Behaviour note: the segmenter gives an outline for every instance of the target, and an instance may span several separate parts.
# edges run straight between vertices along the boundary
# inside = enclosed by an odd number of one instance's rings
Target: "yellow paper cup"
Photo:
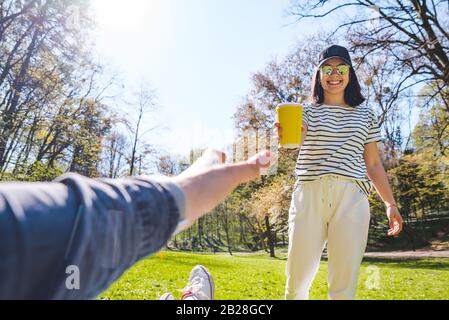
[[[299,148],[301,141],[302,114],[303,110],[303,106],[297,103],[282,103],[277,106],[276,109],[278,121],[282,130],[282,137],[279,143],[281,147],[288,148]]]

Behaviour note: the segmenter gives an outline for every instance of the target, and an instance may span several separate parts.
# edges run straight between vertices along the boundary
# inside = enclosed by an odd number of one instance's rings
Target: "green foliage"
[[[27,3],[21,1],[5,0],[0,8],[0,63],[1,67],[0,88],[0,98],[3,102],[0,106],[0,171],[4,177],[35,181],[42,179],[47,180],[61,172],[61,166],[88,176],[97,176],[102,149],[102,139],[109,133],[110,119],[108,108],[100,102],[106,88],[101,88],[104,79],[100,79],[103,68],[93,59],[90,38],[93,24],[88,10],[89,0],[77,0],[35,1]],[[77,21],[69,21],[72,17],[69,12],[72,8],[77,10]],[[72,23],[79,23],[78,27]]]
[[[421,218],[428,211],[449,209],[449,190],[447,187],[447,172],[441,170],[441,163],[434,161],[429,154],[423,153],[421,154],[414,154],[403,156],[400,160],[398,166],[389,171],[389,175],[392,181],[396,195],[405,215],[413,213],[417,218]]]
[[[57,164],[54,164],[54,166],[49,166],[48,163],[44,163],[40,161],[33,163],[30,167],[26,167],[22,170],[18,170],[14,173],[6,173],[0,174],[0,181],[28,181],[32,182],[47,181],[51,181],[65,172],[64,168]]]
[[[416,150],[418,153],[430,152],[435,159],[449,156],[449,113],[441,98],[437,97],[433,99],[429,108],[422,110],[420,118],[413,131],[412,136]],[[428,89],[427,87],[422,93],[426,96]]]
[[[111,126],[109,118],[105,116],[107,107],[104,105],[94,100],[89,99],[80,101],[81,107],[79,111],[78,116],[72,124],[72,130],[76,130],[76,134],[74,138],[73,145],[74,149],[70,171],[75,171],[86,176],[94,177],[99,175],[98,170],[102,148],[102,139],[109,131]]]

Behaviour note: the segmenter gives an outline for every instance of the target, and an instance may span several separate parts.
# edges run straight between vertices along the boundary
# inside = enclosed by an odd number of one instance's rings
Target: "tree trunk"
[[[0,168],[4,168],[3,167],[6,161],[5,153],[11,133],[14,129],[14,117],[25,82],[26,73],[29,68],[30,62],[33,54],[36,48],[39,34],[40,30],[36,30],[33,35],[31,42],[27,50],[27,54],[23,63],[20,69],[18,76],[13,83],[12,87],[14,91],[11,96],[11,98],[7,106],[3,112],[2,119],[4,124],[2,132],[0,134]]]
[[[178,249],[176,248],[178,248],[177,235],[175,235],[173,241],[174,248]]]
[[[227,218],[226,214],[227,214],[225,210],[223,213],[223,226],[225,231],[226,241],[227,248],[230,255],[232,255],[231,244],[230,236],[228,219]]]
[[[273,238],[272,233],[271,226],[269,222],[269,218],[267,214],[265,217],[265,223],[267,235],[267,240],[269,249],[270,257],[275,257],[275,251]]]
[[[204,218],[202,217],[198,219],[198,242],[200,247],[202,247],[202,243],[203,227],[203,222]]]
[[[240,243],[244,243],[245,241],[244,226],[243,222],[244,218],[243,215],[239,215],[240,237]]]

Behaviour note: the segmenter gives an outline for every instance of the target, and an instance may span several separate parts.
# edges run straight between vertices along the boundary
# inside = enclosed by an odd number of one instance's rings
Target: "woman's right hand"
[[[279,141],[282,137],[282,129],[279,123],[280,122],[275,122],[274,127],[274,129],[273,130],[276,135],[276,136]]]

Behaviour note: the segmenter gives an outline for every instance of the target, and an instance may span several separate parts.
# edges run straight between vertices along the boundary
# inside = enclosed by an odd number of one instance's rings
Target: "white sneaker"
[[[209,271],[205,267],[201,265],[196,265],[192,270],[190,274],[188,285],[183,289],[184,293],[181,300],[185,300],[187,298],[193,298],[193,300],[213,300],[214,296],[214,283],[211,275]]]
[[[162,295],[159,300],[175,300],[173,295],[170,293],[166,293]]]

